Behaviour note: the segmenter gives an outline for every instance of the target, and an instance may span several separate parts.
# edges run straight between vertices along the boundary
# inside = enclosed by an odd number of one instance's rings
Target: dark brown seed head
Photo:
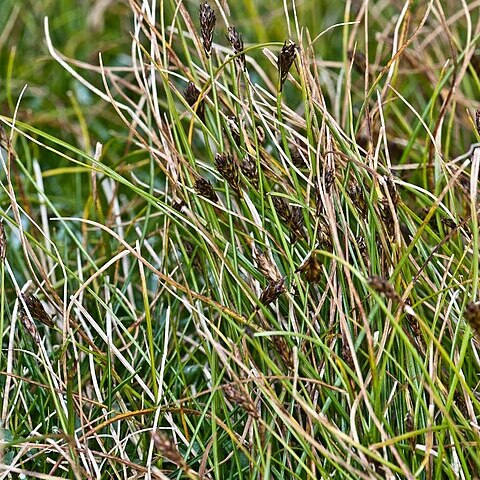
[[[305,277],[306,280],[310,283],[318,283],[321,278],[321,265],[316,254],[312,253],[303,264],[297,270],[297,272],[301,272]]]
[[[400,199],[394,182],[394,178],[392,175],[388,175],[383,178],[385,179],[388,191],[389,194],[393,204],[395,206],[397,205]]]
[[[167,459],[174,463],[185,471],[190,469],[189,468],[182,456],[180,454],[176,446],[170,438],[163,432],[159,430],[152,431],[152,436],[154,443],[154,445],[158,452],[162,457]]]
[[[480,302],[469,302],[466,306],[465,315],[464,313],[465,318],[471,327],[477,335],[480,335]]]
[[[227,38],[229,42],[232,47],[233,51],[236,56],[236,63],[240,69],[245,70],[245,54],[243,53],[244,45],[242,35],[238,32],[234,26],[228,26]]]
[[[23,300],[32,318],[37,320],[44,324],[49,328],[53,328],[54,324],[51,318],[44,309],[43,305],[37,297],[31,293],[27,293],[22,295]],[[22,307],[23,310],[23,304]]]
[[[277,59],[277,65],[279,73],[279,82],[280,80],[279,90],[281,91],[286,80],[290,69],[295,59],[296,55],[296,51],[297,47],[295,43],[290,41],[285,41],[285,42]]]
[[[302,210],[302,208],[298,206],[293,206],[295,207],[291,207],[291,218],[288,224],[291,231],[295,237],[300,238],[303,236],[304,228],[304,220]]]
[[[368,280],[369,285],[372,289],[381,294],[385,295],[386,298],[393,300],[400,300],[399,295],[395,291],[392,285],[388,282],[386,278],[379,276],[371,276]]]
[[[39,345],[40,343],[40,336],[37,328],[35,324],[30,318],[24,308],[21,308],[19,314],[20,320],[25,329],[26,329],[36,344]]]
[[[332,245],[331,233],[330,229],[327,224],[322,221],[321,220],[318,224],[317,231],[317,239],[319,246],[324,248],[327,247],[331,247]]]
[[[335,171],[332,169],[327,169],[324,174],[324,178],[325,192],[328,193],[330,192],[333,184],[335,180]]]
[[[4,226],[3,222],[0,222],[0,262],[4,262],[6,255],[7,244],[7,240]]]
[[[202,121],[204,120],[204,104],[203,100],[199,101],[200,92],[196,86],[193,82],[189,82],[184,92],[185,99],[190,107],[196,109],[197,114]]]
[[[293,369],[294,365],[293,356],[291,349],[285,339],[281,336],[272,336],[272,342],[275,348],[287,367]]]
[[[239,181],[239,171],[238,167],[233,158],[230,154],[226,153],[217,153],[215,156],[215,163],[217,168],[219,172],[225,179],[231,188],[239,195],[241,195],[241,191]]]
[[[366,58],[364,54],[360,51],[356,50],[357,51],[350,50],[348,53],[348,57],[350,61],[353,61],[353,66],[357,71],[358,73],[365,74],[366,68]]]
[[[195,191],[200,195],[214,202],[218,202],[218,197],[209,181],[199,176],[195,183]]]
[[[275,209],[277,213],[284,221],[290,229],[294,236],[298,238],[302,237],[303,235],[304,224],[302,211],[301,207],[290,207],[288,203],[284,198],[280,197],[272,197],[272,201]]]
[[[345,363],[349,366],[351,370],[355,371],[355,365],[353,359],[352,353],[347,341],[343,339],[342,344],[342,358]]]
[[[251,155],[247,154],[244,159],[240,167],[242,172],[245,177],[250,183],[254,188],[258,188],[259,183],[258,176],[257,164],[255,160]]]
[[[291,145],[289,148],[292,162],[297,168],[304,168],[306,167],[306,163],[300,151],[295,145]]]
[[[287,223],[291,222],[292,214],[290,208],[287,201],[282,197],[274,196],[272,198],[272,202],[275,209],[278,215]]]
[[[174,210],[180,212],[186,206],[186,202],[182,199],[178,198],[174,199],[172,199],[171,205]]]
[[[478,135],[480,135],[480,109],[477,109],[475,113],[475,124]]]
[[[267,255],[260,250],[255,248],[254,253],[254,258],[257,264],[257,267],[260,272],[272,282],[278,282],[282,278],[280,273],[277,267]]]
[[[259,415],[254,403],[245,389],[241,386],[230,383],[222,386],[223,390],[228,399],[233,403],[241,407],[254,418],[259,418]]]
[[[213,41],[213,34],[215,26],[216,20],[215,12],[214,11],[207,2],[200,4],[200,20],[201,34],[204,48],[207,58],[209,58],[211,54],[212,45]]]
[[[278,299],[279,296],[286,291],[284,283],[284,278],[280,278],[279,280],[275,281],[270,281],[266,288],[263,290],[261,295],[259,299],[262,304],[268,305]]]
[[[241,145],[241,140],[239,123],[237,119],[234,115],[232,115],[227,117],[227,123],[229,130],[236,145],[239,146]]]

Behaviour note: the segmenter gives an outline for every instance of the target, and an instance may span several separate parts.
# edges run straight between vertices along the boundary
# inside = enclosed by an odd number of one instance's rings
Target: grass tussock
[[[325,1],[205,2],[91,2],[86,12],[75,1],[59,21],[49,2],[41,1],[29,12],[7,0],[1,40],[0,70],[6,80],[2,100],[0,240],[0,479],[23,474],[31,478],[352,479],[480,479],[480,389],[479,227],[480,112],[480,14],[476,2],[439,1],[421,2],[345,2],[344,8]],[[38,26],[43,22],[44,47],[39,57]]]

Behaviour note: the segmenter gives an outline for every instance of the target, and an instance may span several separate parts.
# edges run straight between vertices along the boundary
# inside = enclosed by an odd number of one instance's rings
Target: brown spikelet
[[[368,281],[369,286],[375,291],[384,295],[388,299],[399,301],[400,299],[399,295],[395,291],[393,287],[384,277],[378,276],[370,276]]]
[[[290,155],[293,165],[297,167],[298,168],[304,168],[307,166],[305,161],[299,149],[294,145],[290,145],[289,147]]]
[[[25,309],[21,308],[19,314],[20,320],[24,327],[28,332],[36,344],[39,345],[40,343],[40,336],[37,328],[35,324],[28,315],[28,314]]]
[[[229,383],[222,386],[222,388],[225,394],[230,401],[244,409],[246,412],[254,418],[259,418],[258,412],[253,401],[245,389],[242,387],[233,383]]]
[[[241,70],[245,70],[245,54],[243,53],[244,45],[242,35],[238,32],[234,26],[229,26],[227,33],[227,38],[231,46],[236,57],[235,59],[236,63]]]
[[[261,145],[265,143],[266,137],[264,128],[260,125],[258,125],[255,127],[255,131],[258,142]]]
[[[358,50],[355,51],[352,50],[348,51],[348,57],[351,62],[353,61],[353,66],[357,71],[357,72],[361,74],[365,74],[366,68],[367,67],[366,62],[366,58],[364,54],[360,51]]]
[[[230,154],[226,153],[217,153],[215,156],[215,163],[217,168],[219,172],[224,178],[232,189],[239,195],[241,196],[241,191],[239,181],[239,170],[237,165],[233,158]]]
[[[194,186],[196,193],[214,202],[218,202],[218,197],[209,181],[201,177],[199,177],[196,181]]]
[[[26,306],[29,311],[32,318],[39,321],[48,327],[53,329],[54,324],[51,318],[44,309],[43,305],[37,297],[30,293],[21,295]]]
[[[301,272],[309,283],[318,283],[320,280],[322,271],[321,270],[321,265],[315,252],[312,252],[302,265],[295,272]]]
[[[347,341],[346,340],[342,340],[342,358],[344,362],[348,365],[351,370],[355,371],[355,365],[353,359],[352,353],[349,345]]]
[[[406,432],[409,433],[413,432],[415,430],[414,423],[414,419],[413,415],[409,412],[408,412],[405,417],[405,422]],[[415,450],[416,441],[416,437],[412,436],[408,439],[410,447],[413,450]]]
[[[272,336],[272,342],[275,348],[287,367],[293,370],[294,366],[293,355],[291,349],[285,339],[281,336]]]
[[[283,197],[274,196],[272,198],[272,202],[276,211],[279,216],[287,225],[290,229],[293,234],[298,238],[303,237],[303,232],[304,224],[302,210],[299,206],[290,207],[287,201]]]
[[[271,280],[261,294],[259,300],[263,305],[268,305],[278,299],[279,296],[286,291],[284,283],[284,279],[283,277],[276,281]]]
[[[480,302],[471,302],[466,305],[466,309],[464,315],[465,318],[474,332],[480,336]]]
[[[394,182],[394,178],[393,175],[385,175],[384,178],[386,182],[387,189],[393,204],[395,206],[397,205],[400,199],[399,195]]]
[[[320,247],[324,248],[328,248],[332,247],[332,244],[331,233],[330,229],[326,223],[322,221],[321,220],[318,224],[317,231],[317,240]]]
[[[480,135],[480,109],[477,109],[475,113],[475,124],[478,135]]]
[[[335,180],[335,171],[332,169],[326,169],[324,175],[324,181],[325,191],[326,193],[330,193],[333,184]]]
[[[184,92],[184,97],[189,106],[193,108],[196,112],[199,118],[203,121],[204,119],[204,104],[203,100],[199,101],[200,91],[193,82],[189,82]]]
[[[4,226],[3,222],[0,222],[0,262],[4,262],[5,261],[7,245],[7,240]]]
[[[295,43],[290,41],[285,41],[285,42],[277,59],[277,65],[279,73],[279,91],[282,91],[285,82],[288,76],[289,71],[295,59],[297,47]]]
[[[283,197],[273,196],[272,198],[272,202],[275,209],[280,218],[284,220],[287,224],[291,219],[291,212],[288,203]]]
[[[271,260],[267,255],[260,250],[255,248],[254,253],[254,258],[257,264],[257,267],[260,272],[272,282],[278,282],[282,278],[280,273],[277,267]]]
[[[251,155],[247,154],[244,158],[240,166],[242,172],[244,176],[250,183],[253,187],[257,189],[259,185],[258,172],[257,168],[257,164],[255,160]]]
[[[291,207],[291,218],[288,224],[291,230],[295,237],[300,238],[303,236],[304,224],[304,220],[302,212],[302,208],[298,206],[294,206],[296,207]]]
[[[206,56],[209,58],[211,54],[212,45],[213,41],[213,35],[215,27],[216,20],[216,16],[214,11],[206,1],[205,3],[200,4],[200,12],[199,14],[202,40]]]
[[[236,145],[239,146],[241,145],[241,140],[240,129],[239,124],[237,118],[233,115],[227,117],[227,122],[228,128]]]
[[[156,431],[152,431],[152,436],[154,443],[154,445],[160,456],[174,463],[184,471],[189,471],[190,469],[184,459],[180,454],[176,446],[170,438],[163,432],[159,430],[154,430]]]

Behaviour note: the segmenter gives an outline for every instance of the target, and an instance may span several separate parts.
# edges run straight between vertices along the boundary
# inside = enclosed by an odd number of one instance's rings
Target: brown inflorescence
[[[201,35],[204,48],[207,58],[209,58],[211,54],[212,45],[213,41],[213,33],[215,28],[216,18],[215,12],[207,2],[200,4],[200,19]]]
[[[189,106],[195,109],[196,105],[196,112],[199,118],[203,121],[204,119],[204,104],[203,100],[199,101],[200,91],[193,82],[189,82],[184,92],[184,97]]]
[[[257,164],[255,160],[251,155],[247,154],[244,158],[240,166],[242,172],[245,177],[251,184],[254,188],[258,188],[259,184]]]
[[[241,191],[239,181],[239,170],[237,165],[233,158],[230,154],[226,153],[217,153],[215,156],[215,163],[217,168],[219,172],[227,182],[232,189],[239,195],[241,196]]]
[[[310,283],[319,283],[321,276],[321,265],[315,252],[312,252],[306,260],[297,270],[297,272],[301,272],[304,275],[306,280]]]
[[[212,201],[217,203],[218,197],[209,181],[201,177],[199,177],[196,181],[194,186],[196,193]]]
[[[285,222],[290,229],[293,234],[298,238],[302,237],[303,233],[303,226],[304,228],[302,210],[300,207],[290,207],[288,203],[284,198],[275,196],[271,198],[274,206],[277,213]]]
[[[387,299],[396,300],[396,301],[401,300],[399,296],[395,291],[393,287],[384,277],[378,276],[371,276],[368,280],[369,286],[375,291],[379,293],[384,295]]]
[[[471,327],[477,335],[480,335],[480,302],[476,302],[470,301],[466,306],[465,315],[464,313],[465,318]]]
[[[284,279],[283,277],[278,280],[271,280],[266,287],[262,292],[259,299],[262,304],[268,305],[278,299],[279,296],[286,291],[284,283]]]
[[[231,383],[225,384],[222,388],[225,394],[231,402],[239,406],[245,410],[250,415],[255,418],[259,418],[258,412],[253,401],[245,389],[241,386]]]
[[[30,313],[31,317],[39,321],[48,327],[53,329],[54,324],[51,318],[47,313],[43,305],[37,297],[31,293],[27,293],[22,295],[23,300]]]
[[[295,59],[296,55],[297,47],[295,43],[290,41],[285,41],[285,42],[277,59],[277,65],[279,73],[279,90],[282,91],[285,82],[288,76],[289,71]]]
[[[240,69],[245,70],[245,64],[246,66],[245,58],[245,54],[243,53],[244,45],[242,35],[238,32],[234,26],[229,26],[227,32],[227,38],[236,56],[235,60],[237,64]]]
[[[155,448],[162,457],[167,459],[179,466],[182,470],[186,471],[190,470],[184,459],[180,454],[176,446],[170,438],[163,432],[159,430],[152,431],[152,436],[154,443]]]

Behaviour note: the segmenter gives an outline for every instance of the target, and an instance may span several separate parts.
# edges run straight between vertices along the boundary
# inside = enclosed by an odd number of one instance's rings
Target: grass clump
[[[22,56],[13,48],[0,62],[9,87],[2,93],[0,267],[0,364],[1,414],[0,475],[58,478],[146,478],[267,479],[366,478],[474,479],[480,477],[479,439],[478,177],[480,166],[478,49],[480,21],[477,7],[456,2],[347,2],[344,10],[325,2],[186,2],[153,2],[130,0],[128,4],[105,3],[100,24],[72,5],[62,30],[45,3],[43,71],[56,71],[59,78],[47,86],[27,61],[37,57],[28,37],[18,34],[19,25],[34,32],[36,9],[23,19],[15,3],[8,3],[11,31]],[[86,30],[88,17],[99,33],[92,43],[121,38],[106,54],[87,59],[88,42],[78,40]],[[113,19],[130,19],[121,36]],[[35,77],[34,88],[21,85]]]

